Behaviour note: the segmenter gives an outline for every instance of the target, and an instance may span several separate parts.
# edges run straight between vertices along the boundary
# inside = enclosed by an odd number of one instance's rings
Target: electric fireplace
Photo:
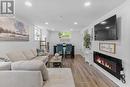
[[[121,73],[119,73],[123,70],[122,65],[122,60],[109,56],[96,52],[94,52],[94,62],[101,67],[116,77],[116,78],[121,79]]]

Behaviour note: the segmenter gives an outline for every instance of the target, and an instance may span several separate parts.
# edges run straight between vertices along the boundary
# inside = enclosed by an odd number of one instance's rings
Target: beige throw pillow
[[[35,49],[31,49],[31,50],[36,58],[37,55],[37,50]]]
[[[27,59],[31,60],[32,59],[35,57],[32,51],[30,50],[26,50],[24,51],[23,52],[23,53]]]

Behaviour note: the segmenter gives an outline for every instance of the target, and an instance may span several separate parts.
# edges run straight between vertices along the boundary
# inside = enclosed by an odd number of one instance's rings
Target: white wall
[[[41,33],[42,39],[46,38],[48,42],[49,40],[49,32],[46,27],[42,27],[41,29]]]
[[[75,52],[76,54],[80,54],[81,53],[81,49],[82,45],[81,40],[82,40],[80,32],[75,31],[73,32],[72,33],[71,39],[68,41],[60,41],[59,36],[58,38],[58,33],[60,32],[54,31],[53,31],[49,33],[50,37],[49,39],[50,45],[50,51],[53,55],[53,46],[59,43],[65,43],[63,42],[68,43],[70,43],[74,45],[75,47]]]
[[[101,68],[95,64],[93,65],[96,67],[112,80],[117,83],[120,87],[130,87],[130,82],[129,84],[130,78],[130,37],[129,39],[130,31],[130,1],[128,0],[124,3],[124,4],[110,12],[98,20],[94,23],[89,26],[82,31],[82,34],[86,29],[90,29],[94,27],[94,25],[114,15],[115,14],[116,14],[118,19],[117,18],[117,22],[118,26],[117,24],[119,31],[118,29],[119,33],[119,40],[115,41],[93,41],[92,44],[92,50],[94,51],[98,51],[98,52],[106,54],[117,58],[122,59],[123,63],[123,66],[125,70],[126,79],[127,83],[125,84],[124,84],[116,78]],[[99,42],[108,43],[116,43],[116,54],[112,54],[100,51],[99,50]]]
[[[27,23],[25,24],[29,25],[29,41],[0,41],[0,54],[4,54],[8,52],[16,50],[20,50],[32,48],[39,48],[39,41],[34,41],[34,37],[33,39],[34,35],[33,37],[34,33],[33,35],[33,29],[34,29],[33,25],[30,24],[26,22],[23,23]]]

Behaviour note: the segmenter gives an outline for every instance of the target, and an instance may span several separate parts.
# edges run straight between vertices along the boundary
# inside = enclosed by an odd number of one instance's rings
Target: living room
[[[14,1],[12,0],[15,5],[14,6],[13,13],[2,13],[2,9],[0,15],[0,60],[3,62],[0,62],[0,87],[63,87],[129,87],[130,85],[129,80],[130,76],[129,61],[130,51],[129,46],[130,42],[129,38],[130,16],[129,8],[130,8],[130,0],[119,0],[103,1],[85,0],[81,1],[79,0],[74,3],[73,4],[74,0],[68,1],[64,0],[60,1],[58,0],[54,1],[38,0],[40,1],[28,0],[21,0],[23,1],[16,0]],[[61,48],[62,52],[58,52],[58,45],[62,45],[59,49]],[[62,59],[58,61],[52,59],[56,58],[56,57]],[[67,48],[72,51],[67,55]],[[107,25],[107,21],[111,22],[110,25]],[[6,1],[0,3],[11,3]],[[102,30],[105,26],[106,30]],[[112,26],[112,32],[110,31]],[[65,6],[68,5],[68,7]]]

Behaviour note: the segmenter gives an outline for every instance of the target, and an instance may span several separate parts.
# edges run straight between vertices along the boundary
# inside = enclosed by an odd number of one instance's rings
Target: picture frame
[[[102,51],[114,54],[116,53],[116,44],[114,43],[99,43],[99,50]]]
[[[29,26],[23,22],[14,18],[2,17],[0,17],[0,41],[29,41]]]

